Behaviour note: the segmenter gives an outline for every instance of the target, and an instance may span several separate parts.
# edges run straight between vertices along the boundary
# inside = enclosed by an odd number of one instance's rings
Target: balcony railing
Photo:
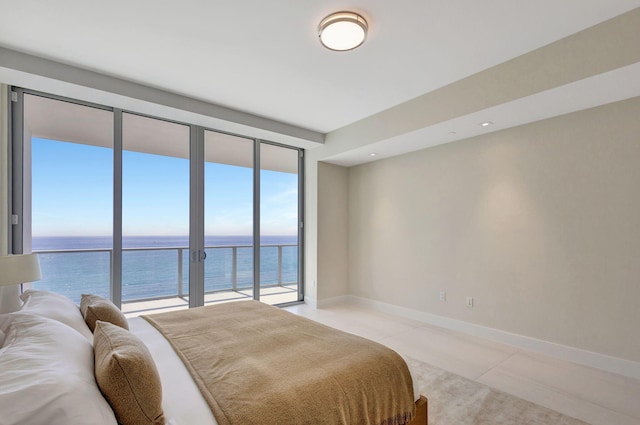
[[[143,248],[123,248],[122,285],[122,301],[126,303],[177,297],[183,298],[188,295],[189,247],[145,247]],[[42,270],[43,280],[37,283],[35,287],[59,292],[78,302],[81,293],[94,293],[109,297],[113,259],[113,250],[105,248],[88,249],[34,250],[39,254]],[[209,294],[218,292],[247,290],[253,288],[253,245],[228,245],[226,246],[206,246],[207,258],[205,262],[205,293]],[[261,288],[298,284],[298,244],[266,244],[260,246],[261,256]]]

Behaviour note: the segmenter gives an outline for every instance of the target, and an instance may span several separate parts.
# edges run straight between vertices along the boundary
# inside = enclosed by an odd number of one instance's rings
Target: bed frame
[[[428,425],[428,402],[427,398],[422,394],[420,398],[416,403],[416,415],[412,421],[407,425]]]

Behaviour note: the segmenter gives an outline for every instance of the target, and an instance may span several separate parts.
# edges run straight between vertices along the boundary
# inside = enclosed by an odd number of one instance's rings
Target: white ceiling
[[[1,1],[0,46],[21,52],[153,87],[323,133],[328,133],[489,68],[636,8],[640,7],[640,0],[429,0],[358,0],[347,2],[330,0],[284,1],[245,0],[241,1],[165,0],[108,1],[64,0],[46,2],[39,0]],[[329,13],[346,9],[359,12],[368,20],[370,31],[366,43],[355,51],[335,52],[324,49],[317,40],[316,28],[319,21]],[[523,115],[532,108],[523,108]]]

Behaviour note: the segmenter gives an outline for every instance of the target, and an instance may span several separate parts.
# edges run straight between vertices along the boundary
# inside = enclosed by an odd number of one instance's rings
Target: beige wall
[[[574,347],[640,362],[640,139],[640,97],[624,101],[352,168],[349,172],[349,291],[354,295]],[[474,296],[475,308],[464,306],[465,296]],[[439,291],[447,291],[447,302],[439,302]]]
[[[318,166],[318,197],[317,274],[317,300],[323,300],[348,294],[348,169],[343,167],[320,162]]]

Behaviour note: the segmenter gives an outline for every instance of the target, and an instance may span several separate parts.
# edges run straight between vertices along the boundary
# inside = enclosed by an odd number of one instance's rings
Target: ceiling
[[[369,155],[375,148],[384,157],[474,135],[480,130],[457,131],[484,117],[479,107],[414,129],[405,129],[381,140],[366,140],[354,146],[340,140],[343,129],[398,107],[600,23],[640,7],[640,0],[542,0],[532,1],[496,0],[405,0],[397,3],[386,0],[357,0],[347,3],[333,0],[279,1],[152,0],[93,2],[82,0],[62,0],[54,2],[0,0],[3,21],[0,27],[0,47],[136,83],[327,135],[327,143],[335,145],[325,156],[337,164],[352,165],[373,160]],[[361,13],[369,21],[369,37],[363,46],[350,52],[335,52],[322,48],[317,38],[317,24],[329,13],[346,9]],[[566,90],[562,96],[539,89],[558,114],[631,96],[640,85],[634,73],[630,73],[629,90],[613,96],[585,99],[572,106],[570,93],[584,95],[584,89],[614,84],[620,80],[590,75],[591,80],[567,93],[567,85],[580,79],[575,78],[549,88]],[[547,117],[528,93],[490,107],[521,101],[509,109],[514,116],[502,123],[499,115],[490,117],[497,129]],[[0,81],[11,83],[12,74],[0,74]],[[450,122],[467,117],[467,122]],[[429,135],[438,129],[438,137]],[[557,104],[567,101],[566,107]]]

